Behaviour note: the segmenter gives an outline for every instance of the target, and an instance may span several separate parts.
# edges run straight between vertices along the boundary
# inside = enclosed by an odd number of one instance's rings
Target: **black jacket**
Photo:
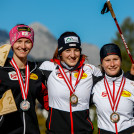
[[[9,89],[11,89],[15,100],[16,105],[18,110],[15,112],[14,112],[0,116],[0,134],[23,134],[24,132],[24,121],[25,123],[25,134],[40,134],[37,118],[35,111],[35,103],[36,97],[42,105],[47,106],[47,92],[46,88],[42,88],[43,83],[42,83],[44,80],[42,73],[37,67],[35,63],[29,62],[28,63],[30,71],[29,88],[27,99],[30,103],[30,108],[28,111],[24,112],[21,110],[20,105],[20,104],[23,100],[20,88],[19,82],[16,78],[17,75],[14,75],[15,71],[15,70],[11,65],[9,61],[11,60],[9,59],[8,59],[5,64],[5,66],[0,68],[0,82],[1,80],[0,87],[0,99],[4,93]],[[21,72],[26,71],[24,70],[20,70]]]

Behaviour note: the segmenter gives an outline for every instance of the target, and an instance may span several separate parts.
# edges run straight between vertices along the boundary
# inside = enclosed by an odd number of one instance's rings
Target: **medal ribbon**
[[[69,79],[66,74],[62,67],[60,65],[59,68],[61,74],[69,89],[72,93],[74,93],[78,83],[79,83],[80,80],[83,74],[83,67],[80,68],[79,71],[78,75],[74,88],[73,88],[72,84],[69,80]]]
[[[74,93],[78,83],[79,83],[80,80],[83,74],[83,68],[82,66],[79,70],[78,76],[74,87],[74,89],[71,82],[71,78],[69,82],[69,79],[66,74],[62,67],[60,66],[59,65],[59,70],[62,76],[70,91],[70,97],[72,93],[73,94]],[[71,134],[74,134],[73,122],[72,109],[71,102],[70,104],[70,113],[71,127]]]
[[[104,84],[106,89],[107,95],[108,93],[108,97],[112,110],[112,111],[116,111],[120,100],[123,89],[126,81],[126,78],[123,77],[120,84],[116,97],[114,99],[114,93],[112,97],[112,95],[108,82],[106,78],[104,76]],[[114,88],[113,90],[115,90],[115,85]],[[112,92],[115,93],[115,91]]]
[[[25,81],[25,85],[22,78],[22,76],[18,67],[13,58],[12,57],[11,63],[14,68],[15,68],[17,75],[20,87],[22,96],[22,97],[25,101],[27,98],[29,87],[29,79],[30,73],[29,69],[28,62],[27,63],[25,71],[25,76],[26,74]]]
[[[104,76],[104,84],[106,89],[107,95],[108,93],[108,98],[113,112],[116,111],[120,100],[123,89],[126,81],[126,78],[122,77],[122,78],[117,94],[115,98],[115,84],[113,81],[113,97],[108,83],[108,82],[106,78]],[[117,123],[115,123],[115,126],[116,134],[118,134]]]

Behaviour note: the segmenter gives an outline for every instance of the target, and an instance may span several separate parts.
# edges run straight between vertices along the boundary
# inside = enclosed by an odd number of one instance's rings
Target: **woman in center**
[[[100,69],[96,68],[94,65],[86,64],[85,63],[86,56],[82,54],[81,42],[79,37],[76,33],[72,32],[66,32],[62,34],[58,40],[58,47],[55,52],[52,60],[50,61],[46,61],[41,64],[40,69],[44,70],[44,72],[47,78],[47,84],[49,100],[49,115],[47,121],[47,126],[48,134],[92,134],[93,132],[93,126],[89,117],[89,108],[90,94],[93,83],[93,79],[92,75],[96,76],[100,76],[101,74]]]

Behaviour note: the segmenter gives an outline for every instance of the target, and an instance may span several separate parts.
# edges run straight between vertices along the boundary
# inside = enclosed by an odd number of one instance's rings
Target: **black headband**
[[[100,59],[101,63],[102,61],[106,56],[111,55],[117,55],[121,58],[119,59],[122,59],[121,54],[120,48],[118,47],[119,46],[113,43],[108,43],[110,44],[106,44],[101,48],[100,53]]]

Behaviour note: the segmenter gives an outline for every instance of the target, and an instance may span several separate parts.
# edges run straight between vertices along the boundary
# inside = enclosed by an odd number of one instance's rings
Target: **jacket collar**
[[[118,81],[116,82],[121,81],[122,78],[124,74],[123,70],[121,70],[120,75],[114,76],[116,77],[111,77],[106,74],[105,75],[106,78],[108,82]]]
[[[34,71],[36,68],[37,70],[37,64],[34,62],[32,62],[28,61],[28,64],[30,69],[30,73]],[[11,59],[9,58],[8,57],[3,68],[10,68],[14,69],[12,65],[10,63]]]

